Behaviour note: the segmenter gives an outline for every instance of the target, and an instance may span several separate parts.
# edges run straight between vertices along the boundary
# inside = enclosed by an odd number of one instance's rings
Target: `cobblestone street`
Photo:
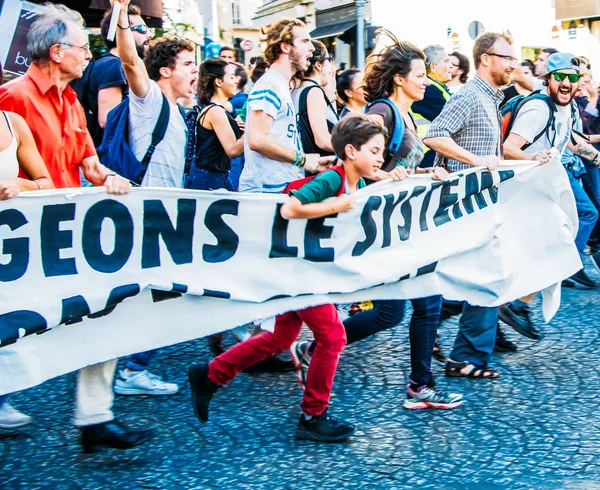
[[[97,489],[308,489],[366,488],[403,489],[600,489],[600,414],[600,381],[598,365],[600,303],[597,291],[563,289],[562,307],[550,325],[541,326],[545,338],[535,343],[504,327],[508,337],[519,344],[519,352],[495,356],[492,366],[502,372],[499,381],[444,378],[442,364],[433,362],[440,389],[465,394],[466,405],[454,411],[408,411],[401,408],[409,370],[407,319],[398,327],[347,348],[341,358],[330,411],[356,423],[358,432],[349,442],[338,445],[296,441],[294,435],[301,395],[294,373],[242,375],[215,396],[211,405],[211,421],[201,426],[193,416],[186,376],[187,365],[196,360],[211,358],[204,339],[164,349],[154,361],[151,370],[182,386],[179,393],[169,397],[117,397],[114,409],[118,418],[133,427],[154,426],[158,431],[152,442],[129,451],[109,451],[93,455],[82,455],[78,442],[79,432],[71,425],[75,380],[73,373],[11,397],[13,405],[34,417],[33,425],[11,431],[0,431],[0,488]],[[451,319],[439,331],[447,354],[450,350],[458,323]],[[535,310],[536,324],[542,322],[539,306]],[[588,267],[589,274],[598,279],[598,275]]]

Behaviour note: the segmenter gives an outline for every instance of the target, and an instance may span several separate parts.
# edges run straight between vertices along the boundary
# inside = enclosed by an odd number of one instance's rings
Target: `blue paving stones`
[[[183,387],[179,394],[167,397],[116,397],[115,411],[119,419],[131,426],[154,426],[158,433],[153,442],[129,451],[83,455],[78,444],[78,431],[71,424],[75,379],[73,373],[11,397],[12,404],[34,417],[34,424],[19,430],[0,431],[0,489],[249,489],[256,490],[353,489],[357,488],[491,490],[567,489],[600,490],[600,378],[599,374],[600,324],[599,291],[563,289],[562,307],[551,324],[542,326],[544,340],[535,343],[504,327],[507,336],[519,345],[518,353],[495,356],[492,363],[503,376],[495,381],[444,378],[442,365],[434,363],[440,389],[465,394],[465,406],[455,411],[406,411],[401,408],[409,370],[407,321],[398,327],[347,348],[342,356],[331,404],[331,412],[356,422],[357,433],[349,442],[337,445],[295,441],[294,432],[301,394],[293,373],[242,375],[214,397],[208,424],[200,425],[192,414],[186,377],[187,366],[194,361],[211,357],[203,339],[163,349],[151,369]],[[448,353],[457,327],[456,320],[449,320],[439,333]],[[540,310],[535,308],[535,322],[541,324]]]

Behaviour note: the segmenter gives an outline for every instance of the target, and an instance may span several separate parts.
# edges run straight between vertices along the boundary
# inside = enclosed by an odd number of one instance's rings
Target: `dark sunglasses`
[[[565,77],[569,79],[570,83],[576,83],[578,82],[582,75],[578,73],[566,74],[568,73],[558,72],[554,72],[552,75],[557,82],[561,82],[565,80]]]
[[[328,61],[332,61],[333,60],[333,56],[328,56],[320,60],[322,62]]]
[[[132,26],[131,25],[130,30],[140,32],[141,34],[145,34],[147,33],[149,29],[147,25],[145,24],[138,24],[140,25]]]

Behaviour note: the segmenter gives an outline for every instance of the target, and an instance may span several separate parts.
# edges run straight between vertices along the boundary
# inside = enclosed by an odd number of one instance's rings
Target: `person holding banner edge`
[[[408,110],[413,102],[422,99],[429,82],[426,73],[424,53],[410,43],[398,41],[389,31],[382,31],[395,43],[382,53],[370,56],[365,73],[363,89],[370,103],[365,111],[368,116],[386,129],[390,136],[384,151],[384,163],[380,171],[381,177],[388,175],[399,180],[407,178],[409,173],[430,174],[436,180],[444,180],[448,174],[443,168],[419,168],[424,153],[415,122]],[[441,295],[428,297],[412,299],[413,313],[409,327],[411,368],[404,407],[411,410],[431,408],[438,409],[453,409],[463,404],[462,395],[435,390],[435,379],[431,370],[431,363],[441,307]],[[383,330],[395,327],[401,322],[404,316],[406,300],[378,300],[373,302],[373,309],[354,314],[343,322],[349,344],[363,339]],[[318,341],[293,343],[290,350],[296,364],[299,384],[304,388],[312,360],[312,354]],[[404,131],[401,141],[394,142],[399,137],[397,124],[403,125]],[[399,143],[399,148],[395,148],[393,143]]]
[[[24,119],[19,114],[2,111],[0,119],[0,200],[11,199],[21,192],[54,188],[51,178],[38,151],[30,129]],[[16,428],[26,425],[31,422],[31,417],[15,409],[8,401],[8,395],[0,395],[0,428]],[[0,86],[3,80],[2,66],[0,62]],[[22,178],[18,176],[20,171],[24,172],[29,178]]]
[[[444,167],[453,172],[474,167],[482,167],[490,171],[498,168],[502,154],[502,137],[499,107],[505,96],[501,89],[509,83],[517,61],[511,39],[507,35],[488,32],[479,36],[474,43],[473,56],[477,75],[446,103],[441,113],[432,123],[424,139],[424,143],[438,154],[434,165]],[[497,370],[487,366],[495,345],[498,326],[498,307],[479,307],[464,302],[454,347],[446,363],[445,375],[449,377],[464,377],[482,379],[496,379],[500,375]]]
[[[99,162],[90,134],[87,130],[84,112],[73,90],[67,83],[81,76],[91,57],[81,15],[65,6],[47,4],[31,26],[28,36],[28,49],[32,57],[32,63],[25,76],[14,80],[0,87],[0,109],[10,110],[19,113],[30,126],[36,145],[54,183],[57,188],[81,187],[80,170],[88,181],[95,185],[104,187],[108,194],[121,195],[130,191],[129,181],[115,174]],[[112,386],[116,359],[81,369],[78,373],[74,424],[81,428],[81,442],[84,452],[94,452],[101,448],[129,449],[149,440],[153,434],[152,430],[130,430],[115,419],[112,410],[113,397]]]

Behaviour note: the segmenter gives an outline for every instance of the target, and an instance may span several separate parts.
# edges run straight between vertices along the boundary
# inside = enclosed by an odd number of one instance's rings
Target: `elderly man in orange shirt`
[[[81,187],[80,170],[92,185],[104,186],[107,192],[113,194],[126,194],[130,188],[129,181],[117,175],[100,163],[87,127],[84,112],[74,92],[68,84],[72,80],[80,77],[91,57],[87,36],[83,28],[83,20],[80,14],[61,5],[47,5],[32,25],[28,35],[28,47],[33,61],[25,76],[0,86],[0,109],[18,113],[25,119],[31,129],[37,146],[54,183],[57,188]],[[75,425],[81,427],[82,443],[84,452],[93,452],[103,447],[126,449],[133,447],[149,439],[152,433],[148,430],[130,430],[115,420],[111,409],[113,400],[112,383],[117,360],[112,360],[81,369],[78,376],[76,406],[74,420]]]

